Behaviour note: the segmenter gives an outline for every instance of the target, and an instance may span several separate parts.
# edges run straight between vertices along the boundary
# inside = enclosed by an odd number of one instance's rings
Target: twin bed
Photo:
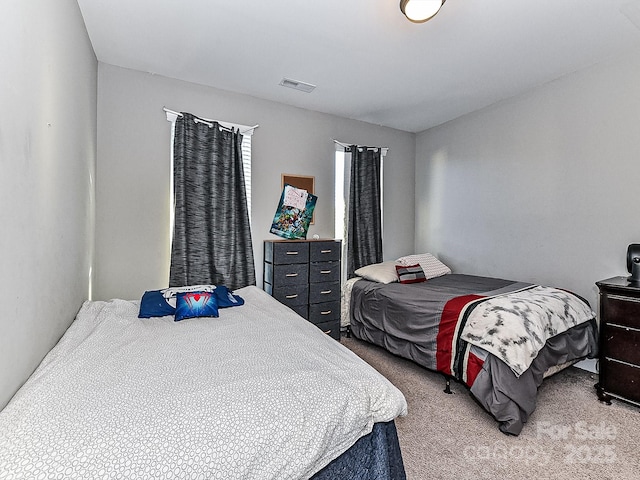
[[[499,423],[500,430],[507,434],[518,435],[536,406],[537,390],[545,377],[584,358],[595,358],[598,346],[595,315],[586,302],[569,292],[522,282],[452,273],[430,255],[430,260],[424,266],[425,276],[417,280],[411,276],[408,283],[400,283],[395,273],[395,262],[386,262],[366,267],[359,272],[363,277],[348,280],[343,296],[343,325],[349,324],[350,331],[357,337],[382,347],[394,354],[409,359],[426,368],[443,374],[447,381],[455,379],[468,386],[472,395]]]
[[[233,292],[245,302],[241,306],[219,309],[218,318],[189,318],[176,323],[173,316],[138,318],[140,302],[119,300],[85,302],[70,328],[0,415],[0,479],[47,478],[82,479],[88,478],[237,479],[333,479],[337,478],[380,479],[403,479],[404,471],[393,419],[406,413],[405,397],[385,378],[343,346],[256,287],[246,287]]]

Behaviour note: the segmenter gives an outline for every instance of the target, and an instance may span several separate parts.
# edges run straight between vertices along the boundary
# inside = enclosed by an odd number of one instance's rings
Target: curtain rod
[[[234,127],[239,130],[241,134],[246,134],[246,133],[254,130],[260,126],[258,124],[254,126],[249,126],[227,122],[222,122],[215,120],[203,118],[195,115],[196,120],[209,125],[212,126],[213,122],[218,123],[221,127],[231,131]],[[171,114],[177,116],[183,117],[182,113],[163,107],[163,109],[166,113]]]
[[[389,149],[388,147],[366,147],[358,145],[356,145],[357,147],[362,148],[366,148],[369,150],[375,150],[380,149],[383,154],[385,156]],[[339,141],[335,139],[332,139],[335,143],[346,149],[351,147],[354,144],[347,144]]]

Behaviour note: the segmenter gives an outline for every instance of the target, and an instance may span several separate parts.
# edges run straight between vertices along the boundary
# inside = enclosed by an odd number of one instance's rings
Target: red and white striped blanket
[[[447,302],[443,311],[437,341],[437,370],[452,376],[471,386],[484,362],[470,350],[472,344],[494,355],[508,365],[516,376],[520,376],[531,364],[548,339],[594,317],[594,313],[586,302],[570,292],[550,287],[532,285],[520,290],[490,297],[467,295],[454,298]]]

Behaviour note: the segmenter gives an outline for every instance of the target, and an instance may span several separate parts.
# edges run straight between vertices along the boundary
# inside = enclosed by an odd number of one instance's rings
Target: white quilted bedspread
[[[549,339],[595,317],[588,304],[569,292],[550,287],[536,285],[518,291],[496,296],[484,301],[473,309],[461,334],[462,339],[493,354],[508,365],[518,378],[528,368]]]
[[[375,422],[388,421],[406,413],[406,402],[401,392],[360,358],[254,286],[235,291],[245,299],[245,306],[220,310],[220,318],[200,318],[174,322],[172,317],[137,319],[138,302],[115,300],[107,302],[86,302],[69,330],[0,415],[0,479],[45,478],[83,479],[94,478],[141,479],[306,479],[349,448],[360,437],[370,432]]]

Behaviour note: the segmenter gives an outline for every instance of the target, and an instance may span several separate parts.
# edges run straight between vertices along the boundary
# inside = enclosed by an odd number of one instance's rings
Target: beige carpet
[[[640,408],[616,400],[609,406],[598,401],[593,385],[597,382],[597,375],[572,367],[546,380],[538,391],[538,407],[518,437],[506,436],[499,431],[497,422],[473,400],[466,388],[459,384],[452,384],[453,396],[443,393],[444,381],[441,375],[426,370],[409,361],[391,355],[382,349],[356,339],[342,337],[342,343],[378,370],[403,392],[408,402],[408,416],[396,419],[396,424],[408,479],[556,479],[560,478],[613,480],[640,479]]]

